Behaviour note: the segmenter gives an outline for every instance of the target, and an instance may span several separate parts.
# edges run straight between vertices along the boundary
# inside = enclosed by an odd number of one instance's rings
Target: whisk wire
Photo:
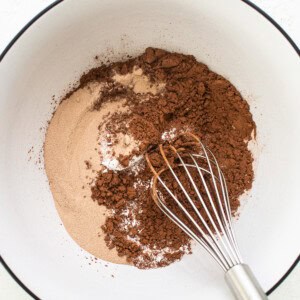
[[[205,179],[204,178],[203,174],[196,160],[194,162],[197,167],[198,172],[200,176],[200,178],[204,187],[211,206],[213,210],[213,212],[216,217],[219,226],[223,233],[225,231],[223,225],[221,221],[215,205],[208,187]],[[216,231],[217,235],[218,233],[219,239],[224,248],[224,252],[226,253],[229,258],[231,262],[230,266],[231,266],[237,263],[236,262],[233,257],[232,259],[231,253],[231,249],[230,244],[225,234],[225,242],[224,239],[224,235],[221,236],[219,229],[217,229]],[[212,178],[214,175],[210,169],[210,174],[212,174]],[[214,186],[216,186],[216,182],[214,181],[213,180]],[[218,199],[217,197],[218,201],[220,201],[219,197]]]
[[[212,205],[218,221],[222,232],[225,232],[226,227],[226,232],[228,232],[228,221],[225,216],[223,207],[219,192],[219,189],[215,179],[215,175],[211,164],[211,161],[206,150],[206,149],[201,141],[199,139],[198,143],[199,142],[205,155],[213,183],[219,209],[222,215],[221,218],[215,207],[215,205],[210,192],[208,188],[207,190],[207,185],[205,180],[201,177],[203,184],[205,185],[206,191],[210,200],[211,205]],[[228,238],[228,234],[224,234],[226,235],[223,235],[228,247],[225,247],[226,250],[230,258],[234,264],[240,263],[239,262],[239,260]],[[222,182],[221,171],[217,162],[214,155],[212,155],[216,166],[218,170],[220,181],[219,179],[222,188]],[[225,203],[227,201],[223,198]],[[224,227],[224,222],[225,224],[225,228]],[[223,193],[223,197],[225,196]]]
[[[232,228],[232,217],[230,211],[231,211],[230,206],[228,191],[226,181],[223,173],[220,168],[215,156],[209,148],[206,150],[208,150],[213,158],[218,171],[219,177],[221,180],[221,185],[225,207],[226,217],[224,215],[224,220],[226,220],[225,225],[226,223],[226,230],[231,241],[232,245],[234,249],[234,253],[237,257],[239,263],[242,263],[240,252],[238,248],[233,229]],[[224,213],[223,208],[221,211]]]
[[[218,237],[223,245],[223,247],[227,247],[226,246],[223,242],[222,237],[210,213],[209,212],[199,191],[184,161],[180,155],[176,150],[177,149],[173,148],[177,155],[191,183],[207,215]],[[223,257],[226,261],[229,266],[231,264],[230,263],[227,258],[223,254],[222,250],[217,241],[215,236],[212,232],[210,228],[207,223],[202,216],[199,211],[196,207],[193,201],[189,199],[189,202],[200,219],[202,224],[203,224],[208,232],[210,237],[214,242]],[[185,189],[182,190],[186,193]]]
[[[165,213],[167,217],[168,217],[182,229],[185,233],[204,247],[205,249],[225,272],[227,269],[223,261],[219,259],[218,255],[215,251],[215,250],[209,247],[206,242],[201,239],[174,214],[173,214],[171,210],[169,210],[167,206],[161,201],[158,195],[156,195],[157,199],[159,199],[157,202],[158,207]]]
[[[200,233],[205,242],[217,253],[224,264],[226,268],[230,267],[230,263],[226,257],[223,253],[216,239],[212,233],[211,234],[212,241],[210,240],[196,221],[187,210],[165,183],[159,176],[161,172],[156,174],[159,181],[165,189],[171,196],[178,206],[181,208],[185,215],[192,223]],[[194,203],[186,191],[175,172],[171,166],[166,156],[162,146],[160,146],[160,151],[163,158],[171,173],[180,187],[184,194],[187,199],[200,219],[202,224],[210,230],[207,224],[199,213],[198,209],[196,208]]]
[[[223,221],[225,225],[225,228],[226,232],[229,236],[230,240],[238,258],[239,263],[243,263],[240,252],[238,247],[233,229],[232,223],[232,219],[230,211],[231,211],[230,206],[228,191],[226,181],[224,175],[219,166],[215,157],[209,148],[207,149],[213,157],[214,161],[210,160],[210,162],[216,166],[218,170],[219,178],[218,177],[214,175],[215,179],[220,182],[225,206],[224,204],[226,215],[226,222]],[[187,166],[192,167],[197,167],[202,171],[210,175],[210,171],[207,170],[198,165],[197,166],[190,164],[186,164]],[[206,157],[202,155],[198,154],[191,154],[191,158],[199,158],[206,159]],[[196,164],[196,161],[194,161],[194,164]]]

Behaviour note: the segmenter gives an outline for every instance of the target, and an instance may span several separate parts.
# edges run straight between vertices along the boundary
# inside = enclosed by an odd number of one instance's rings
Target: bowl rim
[[[0,63],[4,58],[5,56],[21,36],[25,33],[28,28],[32,25],[45,14],[55,7],[59,4],[65,0],[57,0],[47,6],[31,19],[13,38],[4,49],[0,55]],[[269,15],[263,10],[255,4],[247,0],[240,0],[261,15],[275,27],[285,38],[300,57],[300,49],[293,40],[281,26]],[[0,254],[0,262],[6,270],[19,286],[33,298],[39,300],[41,299],[24,284],[17,276],[13,271],[6,263],[2,256]],[[285,273],[281,277],[265,294],[269,295],[274,292],[289,275],[300,261],[300,253],[293,263]]]

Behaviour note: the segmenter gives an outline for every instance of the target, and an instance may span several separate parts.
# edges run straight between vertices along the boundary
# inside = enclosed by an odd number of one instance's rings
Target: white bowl
[[[56,212],[42,164],[35,164],[43,145],[44,131],[38,128],[44,127],[52,112],[51,97],[63,95],[67,86],[94,64],[93,56],[97,55],[115,60],[122,58],[125,54],[138,55],[147,45],[195,55],[198,60],[204,62],[213,70],[223,75],[236,85],[249,102],[258,128],[258,154],[255,182],[236,224],[236,233],[244,259],[249,263],[266,291],[270,290],[290,267],[298,256],[300,247],[299,220],[300,204],[299,197],[300,143],[299,139],[300,125],[300,91],[299,87],[300,63],[298,54],[283,34],[261,14],[246,2],[231,0],[204,0],[200,1],[158,0],[147,1],[123,0],[98,0],[76,1],[66,0],[56,2],[34,19],[16,38],[3,53],[0,68],[0,186],[1,208],[0,214],[1,254],[5,262],[25,286],[42,299],[99,299],[99,297],[133,299],[231,299],[231,295],[224,283],[222,273],[205,252],[199,248],[195,249],[195,253],[166,268],[144,271],[129,266],[109,264],[106,268],[102,262],[89,264],[89,255],[80,249],[66,232]],[[32,153],[26,153],[33,146]]]

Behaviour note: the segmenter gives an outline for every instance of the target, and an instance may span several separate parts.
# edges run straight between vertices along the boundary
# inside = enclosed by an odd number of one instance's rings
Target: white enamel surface
[[[242,2],[232,0],[212,1],[138,1],[76,1],[66,0],[38,20],[18,41],[0,64],[0,194],[1,208],[0,212],[1,254],[16,275],[42,299],[91,299],[107,296],[110,300],[118,297],[151,299],[158,296],[167,299],[232,299],[224,281],[222,273],[202,249],[196,249],[194,255],[185,257],[182,261],[164,269],[145,271],[126,266],[95,264],[89,265],[86,256],[64,231],[54,206],[44,171],[34,164],[43,143],[44,132],[38,129],[44,126],[51,115],[51,97],[62,95],[66,87],[85,70],[94,64],[93,56],[104,54],[113,59],[121,58],[124,54],[136,55],[149,45],[192,54],[234,83],[249,101],[258,129],[259,156],[254,187],[244,206],[239,220],[236,224],[237,237],[244,259],[252,268],[262,285],[267,290],[282,276],[296,258],[300,249],[299,231],[299,194],[297,189],[300,160],[297,155],[300,151],[299,89],[300,63],[297,54],[278,31],[259,14]],[[28,162],[28,151],[32,145],[35,151],[32,160]]]

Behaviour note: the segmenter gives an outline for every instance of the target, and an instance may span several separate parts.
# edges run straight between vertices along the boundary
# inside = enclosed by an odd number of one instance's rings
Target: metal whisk
[[[159,145],[158,153],[160,154],[165,165],[158,170],[154,166],[151,159],[151,153],[146,153],[146,160],[154,175],[152,179],[152,196],[155,202],[161,210],[189,236],[204,247],[207,251],[223,270],[225,274],[226,281],[236,298],[243,300],[251,300],[268,299],[248,266],[243,263],[236,241],[232,225],[232,219],[228,192],[225,178],[213,153],[203,145],[199,138],[191,133],[188,133],[182,136],[190,140],[178,148],[175,147],[171,144],[167,145]],[[171,182],[164,177],[167,171],[171,174]],[[174,188],[174,184],[177,186],[177,193]],[[181,181],[184,174],[185,182]],[[180,192],[180,197],[178,194],[178,188]],[[196,153],[191,152],[197,149]],[[173,156],[168,155],[173,152]]]

